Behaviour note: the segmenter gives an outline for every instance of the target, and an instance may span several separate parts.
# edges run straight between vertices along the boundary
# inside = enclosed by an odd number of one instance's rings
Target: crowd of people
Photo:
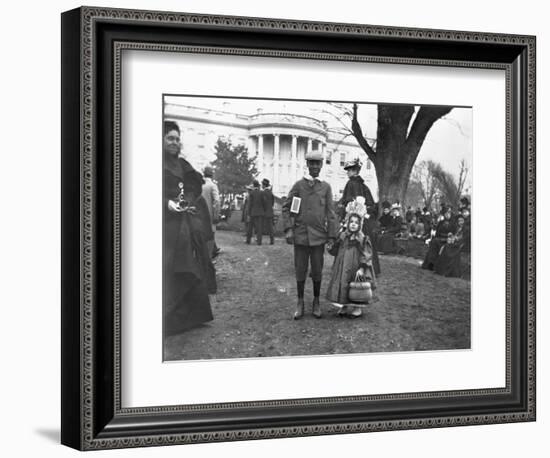
[[[420,240],[429,246],[423,263],[422,268],[434,271],[438,274],[453,277],[460,277],[462,273],[461,268],[461,253],[470,253],[470,244],[471,212],[469,198],[463,197],[456,212],[448,205],[442,204],[439,214],[434,215],[425,207],[421,212],[419,208],[414,213],[410,206],[405,214],[405,220],[401,215],[401,208],[398,203],[391,204],[387,201],[382,203],[383,210],[378,222],[378,228],[375,240],[379,251],[385,253],[401,253],[404,248],[397,241],[404,240]]]
[[[320,300],[325,250],[335,257],[325,296],[337,309],[338,316],[359,317],[367,304],[376,298],[377,277],[381,274],[379,253],[399,252],[398,239],[421,239],[429,246],[422,267],[447,276],[460,276],[460,254],[470,249],[470,206],[467,199],[463,199],[458,214],[445,205],[436,219],[427,208],[413,212],[409,206],[403,219],[400,204],[383,202],[381,215],[370,190],[359,175],[362,165],[358,158],[345,164],[348,180],[340,200],[334,203],[331,185],[319,178],[324,159],[319,151],[308,151],[305,157],[308,174],[294,184],[282,206],[282,216],[286,243],[293,245],[293,260],[297,291],[297,302],[293,317],[298,320],[304,316],[304,290],[308,276],[313,280],[312,316],[322,318]],[[179,333],[213,319],[209,296],[217,290],[214,260],[221,251],[215,241],[216,227],[219,221],[230,217],[231,207],[226,201],[222,206],[211,167],[206,167],[201,175],[181,155],[180,129],[175,122],[164,121],[164,219],[163,264],[164,327],[166,335]],[[250,244],[255,233],[256,245],[262,245],[264,233],[268,236],[270,244],[274,244],[274,197],[269,180],[264,178],[261,183],[255,179],[247,189],[247,196],[242,208],[242,221],[245,225],[246,243]]]
[[[443,206],[436,223],[430,234],[430,238],[426,240],[429,245],[422,267],[424,269],[433,270],[438,274],[450,277],[459,277],[461,274],[461,253],[470,253],[471,221],[470,215],[471,213],[469,202],[466,198],[461,201],[462,205],[457,213],[453,213],[452,208],[447,206]]]

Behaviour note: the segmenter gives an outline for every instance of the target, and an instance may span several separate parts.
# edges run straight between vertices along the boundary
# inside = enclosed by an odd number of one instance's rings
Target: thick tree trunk
[[[391,204],[398,202],[402,204],[404,202],[409,180],[410,178],[401,174],[395,175],[384,173],[383,169],[379,169],[383,172],[379,173],[377,169],[377,176],[379,192],[379,201],[382,202],[387,201]]]
[[[411,151],[406,142],[409,123],[414,113],[414,106],[388,105],[378,105],[378,117],[377,140],[375,168],[376,169],[379,191],[379,200],[392,203],[405,201],[404,200],[412,165],[409,166]]]
[[[404,202],[411,172],[422,145],[429,130],[436,121],[451,111],[452,107],[424,106],[420,107],[412,124],[410,123],[415,111],[413,105],[378,105],[378,118],[376,148],[371,147],[363,136],[361,127],[357,120],[357,105],[354,104],[352,123],[352,131],[359,144],[374,164],[377,176],[379,192],[379,202],[387,201],[391,203]]]

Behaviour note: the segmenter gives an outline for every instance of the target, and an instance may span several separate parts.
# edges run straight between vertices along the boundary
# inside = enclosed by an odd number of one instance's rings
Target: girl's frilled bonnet
[[[365,198],[362,196],[357,196],[354,200],[349,202],[346,206],[345,210],[346,212],[345,221],[346,227],[350,219],[349,218],[353,215],[357,215],[360,219],[361,227],[366,216],[368,218],[367,208],[365,204]]]

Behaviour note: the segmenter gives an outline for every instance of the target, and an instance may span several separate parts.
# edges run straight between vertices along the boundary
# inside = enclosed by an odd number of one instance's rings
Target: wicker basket
[[[371,301],[373,297],[371,283],[368,279],[357,274],[354,281],[350,282],[349,287],[348,294],[348,298],[350,302],[359,303],[367,303]]]

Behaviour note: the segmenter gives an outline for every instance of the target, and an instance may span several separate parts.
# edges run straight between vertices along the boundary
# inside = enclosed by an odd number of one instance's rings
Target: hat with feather
[[[351,168],[361,169],[362,165],[362,163],[359,158],[355,158],[344,163],[344,170],[353,169]]]
[[[366,216],[368,218],[367,208],[365,202],[365,198],[362,196],[358,196],[352,201],[347,204],[345,209],[346,213],[345,220],[346,226],[350,218],[352,215],[356,215],[361,219],[361,224]]]

